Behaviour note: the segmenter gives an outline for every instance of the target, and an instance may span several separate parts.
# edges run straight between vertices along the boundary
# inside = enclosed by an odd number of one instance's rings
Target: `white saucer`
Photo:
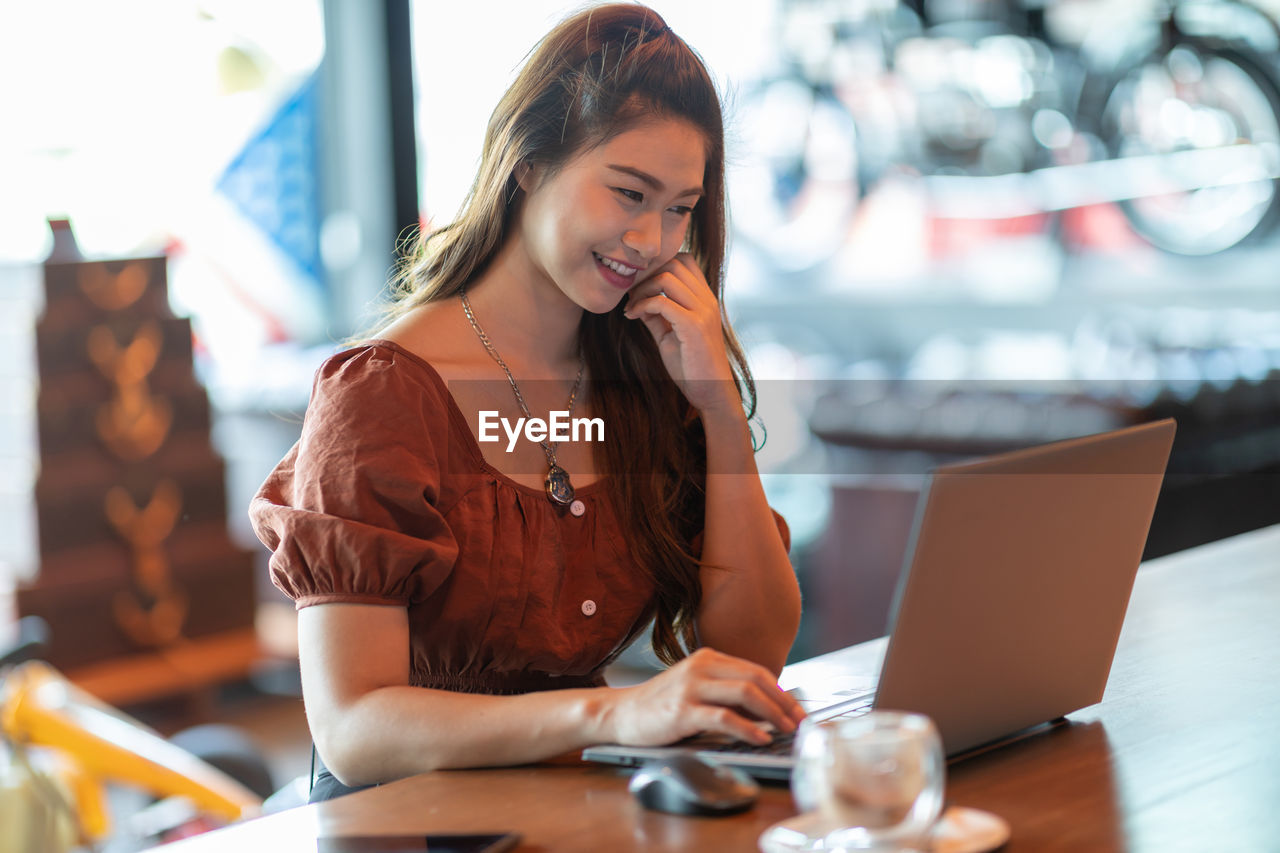
[[[1010,838],[1010,826],[1002,818],[989,812],[965,807],[952,806],[946,810],[934,828],[928,853],[985,853],[1001,847]],[[825,845],[825,836],[837,827],[817,812],[807,812],[770,826],[759,838],[759,847],[762,853],[837,853],[842,849]]]

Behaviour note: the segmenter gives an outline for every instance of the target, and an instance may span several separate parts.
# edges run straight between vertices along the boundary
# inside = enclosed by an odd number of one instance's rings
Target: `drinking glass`
[[[932,720],[921,714],[876,710],[860,716],[819,721],[804,720],[795,738],[792,794],[801,811],[820,813],[824,837],[817,850],[927,850],[930,832],[942,809],[945,782],[945,768],[941,741]]]

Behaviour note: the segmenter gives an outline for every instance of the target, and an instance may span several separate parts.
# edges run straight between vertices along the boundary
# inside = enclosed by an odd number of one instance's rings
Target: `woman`
[[[566,19],[539,43],[490,119],[478,177],[456,223],[427,237],[402,276],[402,297],[375,339],[331,358],[319,369],[301,440],[264,484],[251,509],[258,535],[271,548],[273,581],[297,601],[303,692],[317,749],[332,774],[312,799],[432,769],[527,763],[603,741],[656,746],[707,730],[765,743],[769,726],[791,732],[804,713],[775,683],[798,627],[800,602],[781,518],[771,513],[759,482],[745,409],[754,409],[754,387],[719,300],[725,235],[723,128],[716,90],[699,58],[651,9],[611,4]],[[512,422],[556,411],[603,422],[602,441],[483,440],[485,411]],[[639,686],[608,688],[601,671],[652,621],[654,650],[671,667]]]

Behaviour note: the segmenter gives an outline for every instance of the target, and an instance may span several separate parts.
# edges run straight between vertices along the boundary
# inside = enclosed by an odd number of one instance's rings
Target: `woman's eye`
[[[622,187],[614,187],[613,190],[631,202],[636,203],[643,203],[645,197],[643,192]],[[667,209],[670,211],[682,217],[692,214],[693,206],[689,205],[677,205]]]

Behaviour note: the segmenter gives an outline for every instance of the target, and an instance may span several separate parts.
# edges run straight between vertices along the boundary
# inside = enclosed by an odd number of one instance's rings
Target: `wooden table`
[[[1007,851],[1280,851],[1280,525],[1148,562],[1139,573],[1104,702],[1071,715],[1069,722],[949,765],[948,798],[953,803],[987,809],[1006,817],[1014,831]],[[383,834],[515,830],[524,834],[523,851],[661,850],[752,851],[765,827],[796,812],[786,787],[768,787],[754,811],[728,819],[684,818],[643,811],[626,792],[627,772],[567,758],[535,767],[427,773],[341,799],[253,821],[162,848],[169,853],[223,850],[314,851],[317,834]],[[788,667],[783,680],[788,686],[874,664],[874,647],[857,646]]]

